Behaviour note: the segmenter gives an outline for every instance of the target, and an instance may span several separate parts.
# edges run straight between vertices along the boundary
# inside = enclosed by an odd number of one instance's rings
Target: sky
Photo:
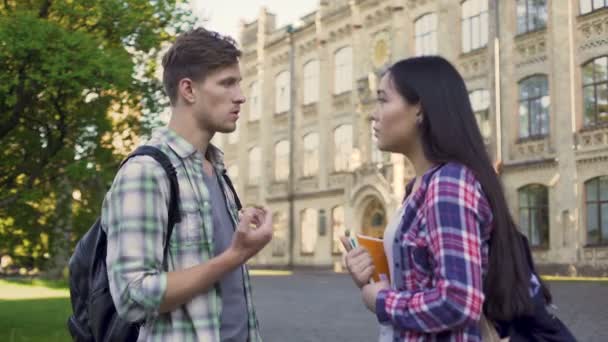
[[[216,0],[212,1],[198,0],[189,0],[193,11],[199,18],[204,17],[208,19],[205,25],[206,28],[217,31],[223,34],[227,34],[238,40],[239,30],[239,21],[244,18],[246,22],[250,22],[256,19],[262,6],[266,6],[269,12],[276,14],[277,28],[294,22],[301,17],[315,10],[318,6],[319,0],[300,0],[296,1],[276,0]]]

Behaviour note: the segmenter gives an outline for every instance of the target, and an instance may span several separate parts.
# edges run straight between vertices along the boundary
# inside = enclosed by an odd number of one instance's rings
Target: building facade
[[[501,175],[512,214],[532,243],[537,263],[548,269],[580,274],[608,272],[608,0],[355,0],[347,1],[321,1],[316,11],[285,27],[277,28],[275,16],[263,8],[256,21],[242,24],[241,35],[243,86],[247,100],[235,133],[219,138],[232,176],[244,204],[266,204],[273,210],[275,233],[274,241],[252,262],[257,265],[330,267],[342,261],[338,238],[346,232],[381,236],[385,225],[401,201],[406,183],[415,176],[411,164],[403,157],[380,152],[374,145],[369,117],[375,106],[375,89],[380,75],[389,65],[401,59],[418,55],[440,55],[451,61],[465,78],[472,105],[491,157],[501,165]]]

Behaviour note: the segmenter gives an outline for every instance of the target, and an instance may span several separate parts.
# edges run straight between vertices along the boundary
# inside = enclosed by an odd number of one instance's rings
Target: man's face
[[[240,111],[240,106],[245,102],[245,98],[241,90],[240,83],[242,79],[238,63],[216,70],[209,74],[202,82],[193,84],[193,90],[196,95],[196,99],[193,105],[195,114],[197,121],[201,127],[213,133],[229,133],[235,130]]]

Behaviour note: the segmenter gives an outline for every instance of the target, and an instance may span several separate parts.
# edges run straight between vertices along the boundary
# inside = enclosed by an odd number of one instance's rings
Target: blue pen
[[[356,248],[357,246],[357,242],[356,238],[352,237],[349,237],[349,238],[351,245],[352,248]]]

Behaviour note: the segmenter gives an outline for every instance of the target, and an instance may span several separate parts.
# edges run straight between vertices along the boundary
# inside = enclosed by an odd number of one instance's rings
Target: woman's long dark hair
[[[491,320],[507,321],[532,313],[533,304],[530,295],[530,267],[527,261],[525,246],[515,223],[509,211],[500,180],[491,163],[473,113],[465,83],[458,71],[445,59],[435,56],[405,59],[391,66],[388,72],[397,91],[409,104],[420,104],[422,109],[421,139],[426,158],[435,163],[458,162],[471,169],[480,183],[492,210],[494,222],[489,245],[489,263],[484,282],[484,291],[486,298],[483,310]],[[543,293],[550,297],[548,290],[543,285]]]

